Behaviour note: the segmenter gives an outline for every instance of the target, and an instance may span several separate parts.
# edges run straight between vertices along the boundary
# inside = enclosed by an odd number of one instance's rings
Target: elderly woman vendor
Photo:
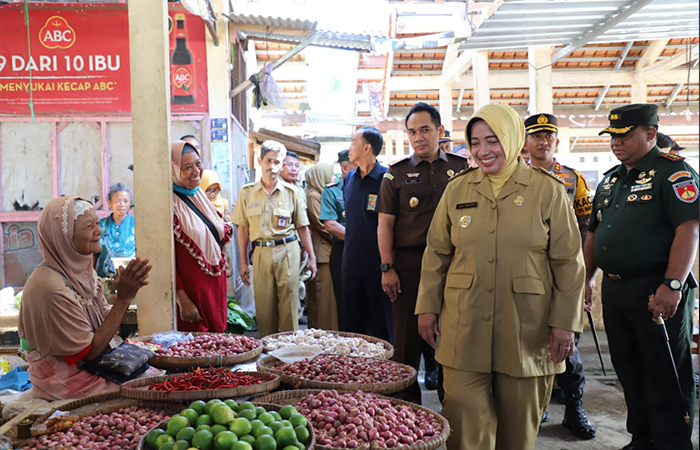
[[[33,396],[49,400],[74,398],[118,389],[118,385],[80,369],[76,363],[82,360],[91,362],[105,351],[117,332],[130,303],[142,286],[146,285],[151,267],[146,260],[136,259],[116,271],[117,298],[113,306],[108,305],[102,293],[93,264],[93,254],[100,252],[101,229],[98,217],[90,202],[78,197],[62,197],[50,201],[42,212],[38,222],[40,246],[44,260],[32,273],[25,286],[19,318],[19,332],[22,348],[26,350]]]
[[[556,177],[542,170],[529,167],[517,156],[524,145],[525,128],[518,114],[508,105],[486,105],[467,122],[466,139],[478,167],[466,170],[450,181],[438,205],[428,233],[416,310],[421,335],[433,348],[438,334],[436,357],[444,369],[444,414],[454,431],[447,442],[447,450],[535,450],[539,422],[551,395],[555,375],[564,371],[563,360],[573,352],[573,332],[581,332],[583,321],[584,266],[577,224],[564,187]]]

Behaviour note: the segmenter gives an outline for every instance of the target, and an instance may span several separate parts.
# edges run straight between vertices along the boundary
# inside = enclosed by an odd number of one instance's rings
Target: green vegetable
[[[227,321],[229,325],[236,327],[240,327],[244,330],[251,331],[255,326],[255,319],[251,317],[244,311],[242,309],[239,303],[233,300],[234,296],[229,296]]]
[[[17,309],[20,309],[21,304],[22,292],[24,291],[21,291],[15,295],[14,298],[15,305]]]

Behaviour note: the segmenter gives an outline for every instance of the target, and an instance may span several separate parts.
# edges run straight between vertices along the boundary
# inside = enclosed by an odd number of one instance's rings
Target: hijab
[[[333,176],[333,164],[316,164],[308,169],[305,174],[305,178],[307,186],[307,190],[315,190],[321,193],[326,185],[332,182]]]
[[[222,249],[217,243],[206,224],[202,221],[196,213],[176,195],[173,195],[173,212],[176,217],[175,230],[175,237],[177,241],[187,248],[191,256],[197,259],[202,271],[208,275],[219,276],[225,268],[225,261],[222,254]],[[197,189],[189,198],[194,205],[214,226],[220,240],[225,237],[225,227],[224,222],[212,203],[208,199],[203,189]],[[181,178],[181,162],[187,144],[189,149],[195,148],[181,140],[177,140],[171,143],[172,173],[172,180],[175,186],[184,187]],[[195,149],[195,153],[200,154]]]
[[[494,195],[496,199],[502,188],[512,175],[518,166],[517,158],[525,142],[525,128],[522,120],[515,110],[511,106],[500,104],[490,104],[482,107],[473,115],[467,124],[465,131],[465,136],[471,152],[470,133],[472,125],[479,119],[484,120],[494,132],[504,152],[505,162],[499,173],[488,175]]]
[[[214,185],[218,185],[219,191],[215,198],[212,202],[215,208],[223,215],[228,207],[228,201],[221,197],[221,185],[217,173],[212,170],[204,169],[201,176],[200,187],[206,194],[206,190],[210,187]]]

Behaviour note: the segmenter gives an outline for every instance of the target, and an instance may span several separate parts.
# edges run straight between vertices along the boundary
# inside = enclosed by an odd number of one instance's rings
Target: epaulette
[[[604,175],[608,175],[607,174],[617,170],[620,165],[619,164],[615,166],[608,170],[609,171],[604,172]]]
[[[686,158],[674,154],[661,152],[659,156],[659,157],[664,158],[671,161],[682,161]]]
[[[451,181],[455,179],[460,176],[462,176],[470,172],[478,169],[478,167],[469,167],[467,168],[462,170],[451,177],[450,177],[448,181]]]
[[[388,165],[391,167],[392,167],[397,164],[409,159],[410,159],[410,156],[407,156],[403,158],[393,162]]]
[[[301,189],[297,186],[293,184],[287,182],[280,178],[280,183],[281,181],[282,186],[284,186],[295,192],[301,192]]]
[[[258,183],[259,182],[252,182],[245,184],[242,188],[242,189],[251,187]]]
[[[339,185],[339,183],[337,182],[331,182],[333,183],[329,183],[324,186],[326,187],[331,187]]]
[[[558,176],[548,170],[541,168],[532,166],[531,168],[536,171],[538,171],[554,179],[558,182],[563,185],[564,184],[564,180]]]

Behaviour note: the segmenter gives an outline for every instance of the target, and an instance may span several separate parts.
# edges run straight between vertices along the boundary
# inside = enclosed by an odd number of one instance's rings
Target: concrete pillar
[[[553,113],[552,68],[552,50],[551,46],[537,46],[528,48],[529,74],[529,97],[530,99],[528,109],[530,115],[542,113]]]
[[[560,142],[558,146],[558,154],[562,155],[563,154],[568,154],[571,152],[570,147],[570,141],[571,131],[569,127],[558,127],[558,138]]]
[[[488,72],[489,74],[488,63],[488,53],[485,51],[479,51],[474,54],[472,67],[473,72],[474,111],[476,111],[483,106],[490,103],[489,85]]]
[[[452,83],[450,82],[441,86],[439,90],[439,108],[442,124],[445,128],[445,130],[452,132],[453,128],[453,116],[452,93]]]
[[[636,79],[631,87],[631,103],[647,103],[647,82],[641,79]]]
[[[135,218],[137,255],[142,258],[148,258],[153,267],[149,277],[149,284],[138,293],[138,324],[140,335],[175,329],[174,249],[170,142],[170,84],[167,1],[162,0],[128,2],[133,147]]]
[[[394,141],[393,139],[394,131],[390,130],[385,133],[384,137],[385,147],[385,153],[387,158],[387,162],[394,161],[396,153],[394,147]]]
[[[402,130],[397,130],[395,138],[396,152],[395,150],[396,159],[406,156],[405,147],[405,132]]]

